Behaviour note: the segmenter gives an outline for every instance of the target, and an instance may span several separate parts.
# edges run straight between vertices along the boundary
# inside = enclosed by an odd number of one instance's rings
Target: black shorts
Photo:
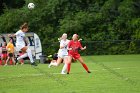
[[[2,51],[2,54],[7,54],[7,51]]]
[[[9,57],[13,57],[13,53],[9,53],[8,55]]]
[[[56,52],[53,56],[53,60],[57,60],[58,58],[58,54]]]

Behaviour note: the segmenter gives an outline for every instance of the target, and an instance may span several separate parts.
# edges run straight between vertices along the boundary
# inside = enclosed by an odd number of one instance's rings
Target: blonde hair
[[[64,34],[60,37],[63,39],[67,39],[67,34],[66,33],[62,33]]]
[[[21,30],[25,28],[28,28],[28,24],[25,22],[26,23],[22,23],[24,24],[20,26],[20,28]]]
[[[74,35],[78,38],[79,38],[78,34],[74,34],[73,37]]]

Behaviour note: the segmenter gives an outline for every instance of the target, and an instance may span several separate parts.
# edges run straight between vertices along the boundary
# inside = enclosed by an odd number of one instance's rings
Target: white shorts
[[[19,51],[26,46],[24,45],[16,45],[16,50]]]
[[[68,57],[68,53],[62,54],[64,53],[58,53],[58,57],[62,58],[63,59],[65,58],[63,57]]]

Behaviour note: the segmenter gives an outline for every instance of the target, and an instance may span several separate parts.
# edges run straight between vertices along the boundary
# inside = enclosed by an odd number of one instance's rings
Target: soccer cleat
[[[63,73],[63,75],[67,73],[61,72],[62,75]]]
[[[69,72],[66,73],[69,74]]]
[[[91,73],[89,70],[88,73]]]
[[[3,65],[6,66],[7,66],[7,64]]]
[[[51,62],[48,66],[48,68],[51,68],[52,64]]]
[[[30,64],[33,66],[37,66],[38,65],[34,62]]]

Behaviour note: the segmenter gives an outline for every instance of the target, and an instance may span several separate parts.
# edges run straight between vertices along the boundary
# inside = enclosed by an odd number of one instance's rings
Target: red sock
[[[13,63],[12,59],[10,59],[10,65],[14,64]]]
[[[89,70],[86,64],[82,63],[82,65],[88,73]]]
[[[70,71],[71,64],[70,62],[67,66],[67,73],[71,72]]]
[[[2,65],[2,62],[0,58],[0,65]]]

